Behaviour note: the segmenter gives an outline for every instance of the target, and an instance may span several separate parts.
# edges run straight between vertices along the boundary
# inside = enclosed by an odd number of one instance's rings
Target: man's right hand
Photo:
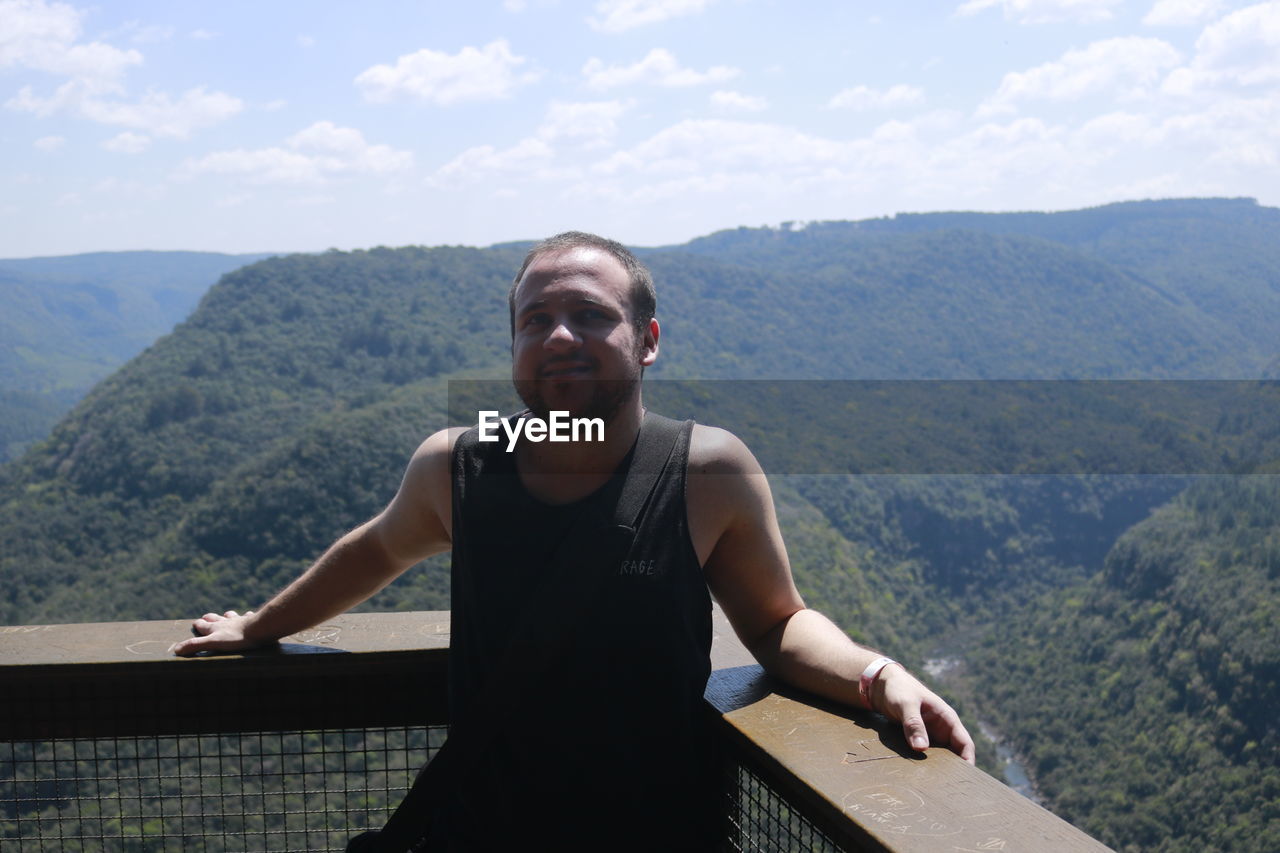
[[[232,652],[245,650],[262,644],[246,639],[246,623],[255,611],[249,611],[242,615],[231,609],[222,614],[208,613],[192,622],[192,631],[197,636],[176,644],[169,649],[173,654],[181,656],[192,656],[200,652]]]

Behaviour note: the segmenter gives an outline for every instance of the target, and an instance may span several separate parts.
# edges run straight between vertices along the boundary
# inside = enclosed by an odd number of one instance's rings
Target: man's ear
[[[642,343],[640,364],[645,367],[651,366],[656,361],[659,350],[660,327],[656,318],[651,318],[645,331]]]

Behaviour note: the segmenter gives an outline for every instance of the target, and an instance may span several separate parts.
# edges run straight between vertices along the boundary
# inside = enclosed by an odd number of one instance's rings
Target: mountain
[[[1280,736],[1273,710],[1280,684],[1280,484],[1272,475],[1202,480],[1125,533],[1107,555],[1104,571],[1077,586],[1051,592],[999,625],[971,656],[970,664],[991,695],[986,707],[1003,732],[1014,736],[1045,796],[1063,816],[1120,850],[1273,851],[1280,834]],[[1017,686],[1032,683],[1036,693]]]
[[[861,309],[848,333],[854,345],[869,351],[868,368],[879,369],[874,353],[888,351],[914,360],[894,377],[987,378],[1243,378],[1260,376],[1276,359],[1275,331],[1280,325],[1280,211],[1244,198],[1123,203],[1064,213],[991,214],[957,213],[902,215],[887,219],[718,232],[675,249],[757,270],[782,270],[812,282],[818,293]]]
[[[0,260],[0,417],[0,462],[17,455],[25,445],[46,435],[53,423],[97,381],[134,356],[189,313],[207,288],[223,273],[267,256],[185,252],[114,252],[59,257]]]
[[[1189,307],[1154,288],[1133,273],[1073,249],[1031,238],[958,231],[851,238],[835,232],[785,244],[757,262],[731,251],[716,259],[718,291],[700,287],[690,295],[748,309],[759,335],[735,339],[734,346],[755,345],[761,353],[743,353],[722,368],[729,375],[742,373],[744,357],[767,358],[770,346],[782,339],[787,359],[767,369],[774,377],[943,378],[1084,378],[1221,377],[1253,374],[1256,366],[1227,342],[1200,331],[1200,317]],[[680,280],[693,261],[652,258],[664,281]],[[677,310],[671,321],[678,324],[687,315]]]
[[[213,596],[249,585],[255,598],[270,593],[318,544],[371,514],[387,499],[408,456],[429,427],[424,415],[396,420],[397,430],[380,429],[398,389],[417,407],[429,389],[443,390],[444,371],[497,364],[504,353],[508,322],[503,298],[516,255],[500,251],[407,249],[275,258],[232,272],[211,288],[190,318],[98,386],[40,444],[0,471],[0,562],[8,579],[1,621],[84,618],[103,606],[118,619],[179,612],[204,577]],[[279,524],[260,524],[296,508],[304,540],[295,553],[275,545],[272,567],[291,557],[288,570],[246,564],[264,555],[257,536],[283,537]],[[313,501],[265,508],[281,488],[296,488],[300,479],[313,494]],[[253,527],[221,538],[215,530],[192,529],[192,518],[216,520],[224,530],[228,514]],[[359,474],[332,484],[339,492],[326,495],[327,476],[340,469],[344,451]],[[310,451],[326,461],[317,471],[299,463]],[[376,494],[372,502],[355,500],[363,479]],[[399,436],[386,460],[374,448]],[[243,516],[229,494],[246,500]],[[192,569],[213,562],[217,570]]]
[[[1122,849],[1251,849],[1247,837],[1280,842],[1271,767],[1276,765],[1274,716],[1247,711],[1277,701],[1273,666],[1275,498],[1265,487],[1209,486],[1189,475],[1276,473],[1280,433],[1274,372],[1280,211],[1230,199],[1126,204],[1060,214],[943,214],[722,232],[683,245],[643,251],[658,280],[663,356],[650,372],[652,406],[725,424],[745,437],[770,471],[799,589],[859,639],[916,663],[940,646],[966,660],[955,693],[1013,741],[1053,807]],[[184,617],[205,608],[253,607],[295,575],[338,534],[380,510],[416,444],[494,386],[505,395],[509,363],[506,291],[527,243],[486,248],[389,248],[271,258],[223,274],[187,319],[95,387],[43,440],[0,470],[0,623]],[[448,607],[447,563],[438,558],[404,576],[366,606],[385,609]],[[1206,797],[1230,796],[1221,821],[1173,816],[1179,773],[1202,773]],[[1148,754],[1194,752],[1194,763]],[[1085,382],[955,381],[1068,378]]]

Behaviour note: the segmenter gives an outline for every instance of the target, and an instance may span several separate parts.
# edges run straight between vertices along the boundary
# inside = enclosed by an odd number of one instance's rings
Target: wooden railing
[[[447,612],[348,615],[290,638],[277,648],[241,655],[176,659],[168,646],[187,635],[187,621],[0,627],[0,848],[54,850],[340,850],[347,836],[367,826],[378,826],[445,733],[449,619]],[[1096,841],[943,749],[930,749],[925,758],[907,749],[896,727],[873,715],[837,707],[779,686],[763,673],[717,613],[712,676],[704,695],[732,757],[725,785],[726,850],[1067,851],[1107,849]]]

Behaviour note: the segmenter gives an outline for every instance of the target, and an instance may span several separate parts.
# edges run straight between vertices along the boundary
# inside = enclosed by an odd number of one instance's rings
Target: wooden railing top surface
[[[789,797],[803,801],[820,827],[838,837],[853,838],[860,849],[916,853],[980,851],[1102,851],[1108,848],[944,749],[931,749],[923,756],[907,748],[898,727],[875,715],[836,706],[781,686],[762,672],[717,608],[714,620],[713,669],[705,696],[762,776]],[[0,669],[16,681],[45,682],[76,673],[177,674],[184,685],[211,665],[222,673],[263,668],[280,672],[340,662],[329,655],[342,656],[343,669],[369,668],[371,672],[395,672],[389,667],[400,654],[446,660],[451,616],[446,612],[346,614],[318,627],[287,638],[276,648],[246,654],[176,659],[168,651],[172,644],[190,635],[190,620],[0,627]]]
[[[191,636],[191,619],[158,621],[0,627],[0,666],[41,667],[142,663],[148,661],[177,661],[203,664],[241,659],[247,655],[225,655],[177,659],[168,651],[172,645]],[[278,648],[254,651],[250,656],[256,657],[335,652],[367,653],[449,648],[450,613],[446,611],[344,614],[320,626],[283,639]]]
[[[739,738],[755,746],[776,768],[774,778],[801,778],[807,790],[787,793],[805,800],[811,811],[827,817],[819,826],[827,830],[833,821],[852,820],[859,849],[914,853],[1001,851],[1105,851],[1110,849],[944,748],[930,748],[924,755],[908,748],[898,726],[877,715],[842,707],[781,686],[754,667],[721,669],[712,673],[706,696]]]
[[[344,614],[316,627],[282,639],[278,648],[259,649],[246,655],[235,654],[177,659],[168,650],[173,644],[191,636],[191,620],[0,626],[0,667],[54,667],[80,665],[128,664],[155,661],[207,664],[222,661],[339,652],[362,654],[449,649],[451,617],[450,611],[419,611],[415,612],[357,613]],[[713,667],[717,669],[756,663],[754,659],[738,640],[718,607],[714,610]]]

